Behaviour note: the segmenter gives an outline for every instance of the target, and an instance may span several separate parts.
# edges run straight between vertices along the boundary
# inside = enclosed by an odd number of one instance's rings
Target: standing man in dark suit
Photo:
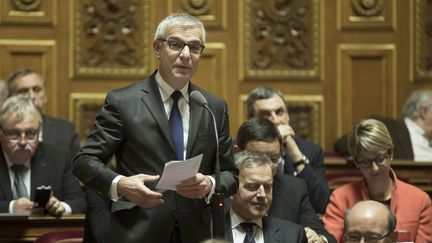
[[[40,132],[39,141],[43,141],[44,143],[62,147],[70,151],[71,159],[76,155],[80,148],[79,137],[75,130],[75,128],[73,124],[67,121],[43,114],[43,110],[48,100],[46,94],[44,85],[45,81],[41,75],[33,70],[28,68],[17,69],[9,78],[8,81],[9,95],[13,96],[21,94],[27,94],[33,101],[42,114],[42,128]]]
[[[85,205],[84,196],[82,192],[78,181],[72,174],[72,166],[69,151],[63,148],[48,144],[40,143],[38,139],[40,127],[42,123],[42,118],[40,112],[33,103],[31,99],[22,95],[7,98],[0,111],[0,140],[2,152],[0,156],[0,212],[13,212],[32,211],[36,205],[32,200],[34,198],[36,187],[44,185],[51,187],[51,195],[46,206],[48,213],[55,216],[59,216],[67,214],[84,212]]]
[[[265,117],[274,123],[277,127],[283,139],[283,159],[278,172],[295,176],[303,179],[306,183],[311,203],[317,213],[324,214],[330,197],[330,193],[325,175],[324,158],[324,154],[320,146],[299,138],[295,137],[295,132],[289,124],[289,116],[286,102],[281,91],[265,87],[258,87],[250,93],[247,99],[247,115],[248,119],[255,117]]]
[[[304,180],[288,175],[277,173],[281,158],[282,139],[277,128],[272,122],[265,118],[261,117],[249,119],[242,124],[238,130],[237,135],[237,143],[235,146],[235,152],[245,150],[261,152],[269,156],[272,162],[274,174],[273,179],[273,200],[268,215],[272,217],[284,219],[301,225],[305,228],[306,234],[309,242],[336,242],[335,238],[325,230],[322,224],[310,203],[306,186]]]
[[[160,22],[157,28],[153,44],[154,52],[159,61],[159,69],[146,79],[126,87],[109,92],[101,111],[96,118],[94,131],[89,135],[86,143],[75,159],[74,173],[87,186],[101,195],[112,200],[111,211],[111,223],[109,240],[113,242],[177,242],[192,243],[201,241],[210,237],[211,218],[208,200],[212,197],[215,187],[215,169],[216,143],[213,120],[209,112],[191,100],[189,94],[195,90],[199,90],[207,100],[208,105],[215,115],[220,148],[219,153],[221,172],[221,188],[226,197],[232,195],[238,187],[237,172],[232,157],[232,142],[229,132],[229,122],[226,102],[195,86],[190,81],[196,70],[205,44],[205,28],[200,20],[183,12],[169,16]],[[202,161],[198,173],[178,184],[175,191],[156,189],[155,186],[163,171],[165,162],[194,157],[203,153]],[[116,158],[116,170],[111,170],[105,166],[114,154]],[[170,125],[174,119],[180,119]]]
[[[226,239],[234,243],[241,243],[245,242],[250,243],[254,242],[258,243],[289,242],[308,242],[305,233],[301,226],[288,221],[276,218],[267,217],[266,214],[272,202],[273,167],[270,159],[267,155],[258,152],[246,150],[236,153],[235,157],[236,165],[239,170],[239,188],[232,198],[231,209],[226,215],[225,220],[225,231]]]

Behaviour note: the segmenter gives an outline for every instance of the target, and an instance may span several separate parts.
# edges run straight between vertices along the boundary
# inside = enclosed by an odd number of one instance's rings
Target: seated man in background
[[[235,161],[239,171],[239,186],[238,190],[232,197],[232,202],[230,211],[226,214],[225,221],[225,235],[226,239],[233,243],[254,242],[266,243],[281,242],[306,242],[307,239],[301,226],[281,219],[267,217],[266,214],[272,202],[272,187],[273,181],[272,162],[268,156],[261,153],[245,150],[235,154]]]
[[[371,200],[367,200],[356,203],[351,209],[349,209],[346,214],[344,224],[344,237],[347,243],[354,242],[361,242],[362,238],[364,242],[380,242],[391,243],[396,242],[397,238],[396,226],[397,220],[395,215],[390,211],[388,207],[381,203]]]
[[[378,116],[373,116],[371,117],[384,123],[388,129],[394,143],[394,159],[401,160],[413,160],[417,162],[426,161],[432,161],[432,90],[418,90],[411,93],[406,101],[403,110],[404,119],[400,120]],[[335,152],[345,157],[349,160],[353,159],[348,150],[347,141],[347,134],[335,142],[334,146]]]
[[[72,174],[72,169],[70,151],[66,150],[65,148],[39,142],[38,137],[42,122],[41,114],[30,98],[22,95],[12,97],[7,99],[0,110],[0,142],[2,150],[0,157],[0,212],[6,212],[13,213],[27,211],[32,211],[38,205],[30,199],[34,198],[36,188],[43,185],[51,187],[51,195],[47,203],[45,208],[48,213],[55,216],[59,216],[74,213],[83,213],[85,208],[84,196],[78,181]]]
[[[306,182],[310,201],[316,212],[322,214],[325,212],[330,194],[329,188],[325,177],[324,154],[320,146],[299,138],[295,137],[295,132],[289,124],[289,116],[286,102],[280,90],[276,90],[265,87],[258,87],[250,93],[247,99],[247,115],[248,119],[255,117],[265,117],[274,123],[277,127],[282,137],[283,145],[282,153],[283,153],[280,173],[283,173],[301,178]]]
[[[306,186],[304,180],[288,175],[282,174],[277,172],[281,158],[282,139],[276,126],[266,118],[259,117],[249,119],[242,124],[238,130],[237,135],[237,143],[234,148],[235,152],[242,150],[257,151],[265,154],[269,156],[272,162],[273,172],[273,200],[268,215],[272,217],[284,219],[301,225],[305,228],[306,234],[309,242],[336,242],[333,236],[328,233],[312,207],[310,203]]]
[[[67,121],[49,116],[45,114],[41,114],[43,119],[41,133],[38,140],[64,148],[70,151],[71,160],[76,155],[80,148],[79,137],[75,130],[75,128],[73,124]],[[9,95],[13,96],[21,94],[26,94],[31,98],[38,109],[43,113],[43,109],[47,102],[47,98],[44,85],[45,80],[42,76],[33,70],[26,68],[15,70],[15,72],[8,78]]]

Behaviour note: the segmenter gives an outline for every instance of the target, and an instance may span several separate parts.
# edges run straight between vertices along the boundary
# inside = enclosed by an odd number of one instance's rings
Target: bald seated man
[[[386,205],[376,201],[368,200],[359,202],[352,207],[346,214],[344,223],[345,233],[344,235],[346,242],[383,242],[388,243],[397,241],[396,225],[397,221],[395,216]]]

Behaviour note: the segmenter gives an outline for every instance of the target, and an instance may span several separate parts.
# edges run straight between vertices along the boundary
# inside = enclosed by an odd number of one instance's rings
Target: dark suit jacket
[[[112,181],[118,175],[130,176],[140,173],[155,175],[162,175],[164,163],[176,159],[175,150],[171,137],[167,118],[154,74],[147,79],[133,84],[127,87],[109,92],[104,105],[101,111],[96,118],[94,131],[90,134],[86,143],[75,159],[74,172],[80,180],[90,188],[105,197],[108,196]],[[165,203],[156,207],[144,209],[121,200],[112,203],[111,227],[109,240],[113,242],[168,242],[173,228],[175,219],[177,217],[183,242],[198,242],[210,237],[210,210],[204,199],[189,199],[176,194],[175,191],[159,190],[163,193]],[[214,173],[216,145],[213,121],[208,111],[193,102],[189,102],[190,108],[190,117],[189,132],[186,157],[190,158],[203,153],[203,157],[199,172],[206,175],[210,175]],[[194,90],[200,90],[207,100],[209,106],[215,115],[219,136],[220,149],[221,179],[222,190],[226,196],[232,195],[238,188],[237,171],[233,162],[231,138],[229,134],[229,122],[226,102],[190,84],[189,93]],[[117,171],[110,170],[105,166],[115,152]],[[155,185],[145,184],[150,188],[155,190]]]
[[[325,236],[329,242],[336,242],[335,238],[325,230],[323,224],[318,217],[311,205],[309,201],[306,185],[304,181],[295,177],[287,175],[277,175],[274,176],[273,185],[273,199],[271,207],[268,213],[270,217],[280,218],[286,220],[296,223],[305,227],[309,227],[319,234],[321,234]]]
[[[31,184],[30,199],[34,201],[34,193],[37,187],[43,185],[50,185],[53,191],[54,196],[70,205],[73,213],[83,213],[85,209],[84,195],[78,180],[72,175],[72,167],[70,159],[70,153],[63,148],[41,142],[38,146],[37,150],[31,161]],[[8,212],[10,202],[13,198],[10,180],[9,171],[3,153],[0,153],[0,212]]]
[[[310,142],[299,138],[294,138],[299,148],[302,152],[309,160],[309,165],[306,165],[303,171],[296,176],[302,178],[306,183],[309,195],[309,199],[316,212],[324,215],[330,196],[330,192],[327,181],[325,176],[324,155],[322,150],[319,145]],[[283,157],[285,162],[284,167],[284,173],[290,175],[294,175],[295,169],[293,165],[294,162],[290,156],[285,152]]]
[[[68,149],[70,150],[71,162],[78,152],[80,148],[80,144],[79,137],[77,133],[73,124],[65,120],[60,119],[46,115],[43,115],[43,119],[42,128],[43,132],[42,133],[43,138],[42,139],[44,143],[50,144]]]
[[[413,150],[409,132],[405,124],[404,120],[397,120],[380,116],[371,116],[371,118],[381,121],[385,124],[394,143],[394,159],[407,160],[413,160],[414,158]],[[337,140],[334,145],[334,149],[336,153],[343,156],[348,158],[349,160],[353,159],[350,154],[348,150],[347,139],[347,135],[345,135]]]
[[[282,243],[301,242],[303,243],[307,242],[307,238],[302,226],[296,224],[282,219],[267,217],[263,217],[263,223],[264,243],[273,243],[278,242]],[[230,216],[229,211],[225,216],[225,237],[228,242],[233,242],[232,229]]]

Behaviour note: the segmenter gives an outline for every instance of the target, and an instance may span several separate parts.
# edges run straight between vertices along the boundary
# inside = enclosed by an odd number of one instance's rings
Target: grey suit
[[[31,161],[31,182],[30,199],[34,200],[34,193],[37,187],[43,185],[50,185],[53,191],[54,196],[60,200],[66,202],[72,209],[72,213],[83,213],[85,209],[84,193],[80,187],[79,182],[72,174],[72,168],[69,151],[63,148],[48,144],[44,144],[43,142],[38,145],[37,150]],[[13,198],[8,168],[3,153],[0,153],[0,212],[8,212],[9,203]]]
[[[273,243],[277,242],[282,243],[307,242],[307,238],[302,226],[285,220],[275,218],[267,217],[263,217],[263,223],[264,243]],[[225,216],[225,237],[229,242],[233,242],[232,229],[230,216],[229,211]]]
[[[127,87],[109,92],[104,105],[95,122],[95,128],[75,160],[74,171],[75,175],[90,188],[105,197],[108,195],[112,180],[118,175],[132,176],[141,173],[153,175],[161,175],[164,167],[164,163],[175,159],[175,150],[171,137],[167,118],[154,74],[147,79],[138,82]],[[168,242],[172,231],[175,218],[178,219],[183,242],[198,242],[210,237],[210,210],[204,199],[187,199],[171,191],[162,190],[165,204],[145,209],[126,203],[122,200],[113,203],[111,209],[112,213],[111,228],[109,240],[113,242]],[[216,150],[216,143],[213,130],[212,118],[208,112],[193,102],[190,102],[190,122],[186,157],[190,158],[203,153],[203,158],[199,172],[206,175],[214,174],[214,158]],[[190,84],[189,93],[194,90],[200,90],[206,98],[210,108],[215,113],[220,142],[221,183],[222,189],[226,196],[232,195],[238,187],[237,174],[233,161],[227,106],[224,101]],[[109,170],[105,165],[115,153],[117,163],[115,171]],[[154,189],[155,185],[146,184],[149,188]]]
[[[42,139],[44,143],[50,144],[68,149],[70,151],[71,161],[78,152],[80,148],[80,144],[79,137],[77,133],[73,124],[65,120],[60,119],[46,115],[43,115],[42,131]]]

